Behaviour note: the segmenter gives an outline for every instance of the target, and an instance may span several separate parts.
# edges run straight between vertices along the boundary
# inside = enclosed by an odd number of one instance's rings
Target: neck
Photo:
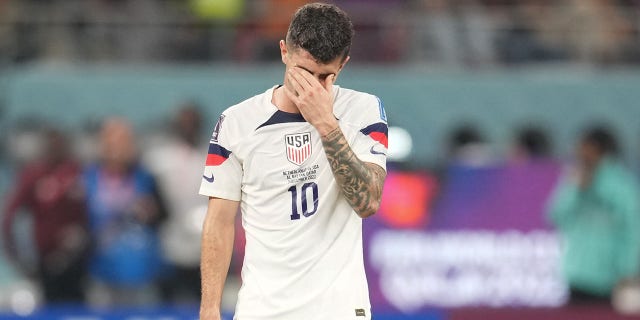
[[[297,107],[288,97],[284,91],[284,86],[280,86],[274,90],[272,98],[272,103],[281,111],[291,113],[301,113]]]

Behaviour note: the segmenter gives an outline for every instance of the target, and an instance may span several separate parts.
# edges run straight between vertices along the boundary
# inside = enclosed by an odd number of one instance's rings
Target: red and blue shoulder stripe
[[[206,160],[206,166],[218,166],[228,159],[232,152],[228,150],[216,143],[210,143]]]
[[[386,147],[387,149],[388,145],[388,128],[387,124],[382,122],[378,122],[368,126],[360,130],[363,134],[368,136],[372,138],[373,140],[377,141]]]

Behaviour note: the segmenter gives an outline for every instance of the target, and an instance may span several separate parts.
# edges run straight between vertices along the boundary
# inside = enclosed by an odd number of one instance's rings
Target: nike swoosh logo
[[[375,155],[385,155],[386,157],[386,153],[385,152],[381,152],[374,150],[374,146],[373,145],[370,149],[370,152]]]
[[[207,182],[212,183],[214,182],[215,178],[212,173],[211,176],[212,177],[208,177],[205,175],[203,175],[203,177]]]

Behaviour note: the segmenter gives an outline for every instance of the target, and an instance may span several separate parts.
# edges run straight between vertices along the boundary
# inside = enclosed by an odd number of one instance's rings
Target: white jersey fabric
[[[200,191],[202,195],[240,201],[243,225],[246,235],[245,255],[242,270],[242,286],[239,292],[234,320],[282,319],[362,320],[371,318],[368,288],[363,262],[362,221],[347,202],[339,189],[325,154],[319,133],[299,115],[280,111],[272,103],[274,87],[224,111],[217,123],[211,140]],[[361,160],[386,168],[387,131],[386,116],[380,100],[372,95],[334,86],[334,114],[353,151]]]

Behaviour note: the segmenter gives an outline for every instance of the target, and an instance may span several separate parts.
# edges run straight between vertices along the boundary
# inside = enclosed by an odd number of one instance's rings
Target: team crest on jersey
[[[291,134],[285,136],[285,140],[287,159],[290,162],[299,166],[303,164],[310,156],[312,153],[311,135],[310,131],[305,133]]]

